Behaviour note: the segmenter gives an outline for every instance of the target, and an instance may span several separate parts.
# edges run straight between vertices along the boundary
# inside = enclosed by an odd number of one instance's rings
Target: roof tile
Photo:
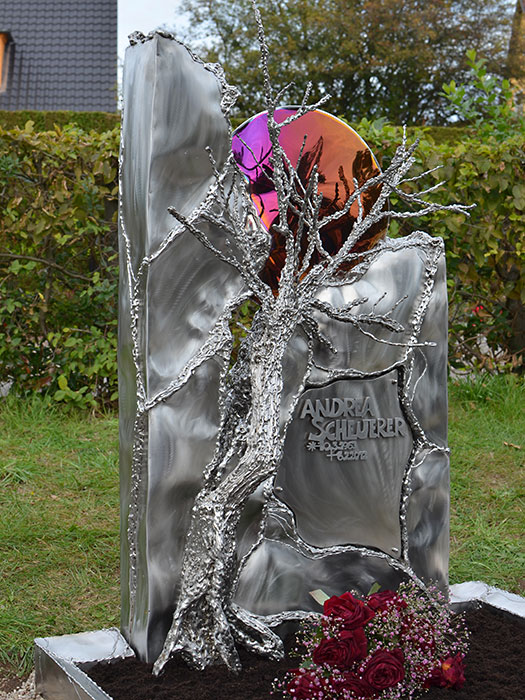
[[[117,82],[117,0],[15,0],[0,0],[0,31],[9,31],[14,39],[15,45],[11,63],[11,73],[7,91],[0,95],[0,109],[56,109],[116,111],[115,87]]]

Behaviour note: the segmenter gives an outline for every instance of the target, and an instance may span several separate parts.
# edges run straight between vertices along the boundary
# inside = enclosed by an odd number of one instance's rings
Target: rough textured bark
[[[517,0],[512,23],[512,30],[509,44],[506,67],[507,78],[512,81],[523,97],[525,90],[525,4],[523,0]]]

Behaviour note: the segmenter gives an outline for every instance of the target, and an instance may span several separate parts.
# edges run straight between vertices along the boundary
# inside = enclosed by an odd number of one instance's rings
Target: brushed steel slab
[[[334,354],[316,347],[314,368],[289,429],[284,455],[268,507],[264,506],[268,483],[250,497],[238,527],[237,603],[260,615],[312,608],[307,592],[316,586],[335,593],[355,587],[365,593],[376,580],[391,588],[407,576],[436,581],[446,591],[448,572],[448,479],[446,371],[447,313],[443,245],[422,232],[403,239],[387,239],[379,254],[353,269],[347,282],[323,288],[318,298],[336,307],[360,298],[355,314],[391,314],[403,331],[373,325],[368,336],[352,325],[317,316],[322,330],[338,351]],[[220,106],[224,88],[213,69],[200,63],[176,40],[155,33],[127,49],[124,82],[120,225],[121,272],[119,333],[122,605],[122,632],[141,659],[154,662],[161,649],[177,601],[182,554],[195,496],[202,482],[202,474],[213,453],[219,422],[219,383],[226,359],[216,354],[190,369],[176,392],[169,387],[192,364],[226,306],[243,291],[238,273],[216,258],[168,215],[168,205],[187,215],[202,201],[212,177],[206,147],[210,145],[219,166],[229,151],[228,127]],[[370,402],[364,416],[341,415],[328,431],[336,430],[355,446],[337,447],[332,458],[305,437],[320,431],[311,425],[318,399],[332,406],[350,399]],[[307,345],[302,331],[295,332],[284,360],[282,419],[284,425],[305,372]],[[206,232],[216,247],[225,250],[228,242],[210,225]],[[307,400],[313,401],[312,415],[301,415]],[[362,436],[351,440],[359,419]]]

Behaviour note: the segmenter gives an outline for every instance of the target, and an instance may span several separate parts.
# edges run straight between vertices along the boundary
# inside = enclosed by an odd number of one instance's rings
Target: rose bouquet
[[[362,600],[348,592],[331,598],[324,595],[323,613],[318,624],[303,628],[301,640],[303,651],[300,667],[289,671],[284,680],[275,687],[284,697],[308,700],[320,699],[357,700],[376,698],[380,700],[410,699],[431,686],[460,688],[464,682],[463,660],[468,648],[468,635],[463,616],[451,613],[443,597],[437,590],[423,591],[413,583],[401,584],[398,591],[372,592]]]

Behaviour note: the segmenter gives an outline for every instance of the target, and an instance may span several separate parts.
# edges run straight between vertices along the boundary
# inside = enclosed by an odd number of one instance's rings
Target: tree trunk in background
[[[525,92],[525,0],[516,0],[516,6],[513,19],[511,36],[509,45],[506,68],[507,77],[519,91],[521,97],[520,101],[522,104]]]

